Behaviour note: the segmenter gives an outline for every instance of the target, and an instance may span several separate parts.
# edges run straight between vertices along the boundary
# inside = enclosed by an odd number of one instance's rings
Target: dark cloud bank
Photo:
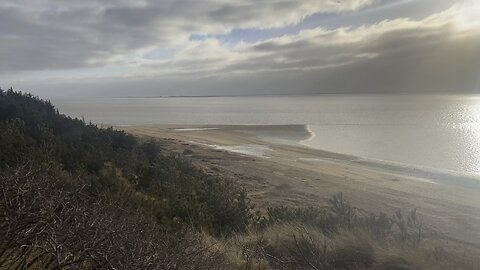
[[[410,92],[475,93],[480,91],[480,27],[459,25],[458,21],[461,11],[455,7],[419,20],[403,18],[366,25],[327,30],[321,27],[305,30],[293,35],[287,35],[251,43],[226,44],[209,37],[197,40],[190,40],[192,34],[227,33],[232,29],[245,27],[258,28],[279,27],[297,22],[312,12],[337,12],[341,10],[354,10],[371,3],[367,1],[347,1],[344,6],[334,6],[331,1],[306,1],[303,5],[287,1],[281,5],[274,1],[263,1],[256,10],[253,2],[240,7],[211,1],[209,7],[186,1],[168,1],[134,4],[121,1],[115,2],[86,1],[82,4],[71,3],[61,7],[48,1],[39,1],[38,6],[29,7],[25,4],[0,4],[0,82],[3,87],[13,86],[45,96],[149,96],[172,95],[228,95],[350,93],[399,93]],[[144,56],[152,52],[159,54],[166,50],[173,52],[167,56],[150,58]],[[285,19],[272,12],[274,4]]]

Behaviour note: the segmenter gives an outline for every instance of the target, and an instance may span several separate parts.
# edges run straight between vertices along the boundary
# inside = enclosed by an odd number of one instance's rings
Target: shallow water
[[[468,173],[480,174],[480,96],[444,95],[321,95],[311,96],[238,97],[170,98],[132,98],[52,100],[61,112],[99,124],[131,125],[142,124],[241,124],[267,125],[306,124],[313,135],[308,139],[302,140],[302,144],[315,148],[364,157]],[[275,138],[275,133],[266,137]],[[285,136],[277,136],[285,141]],[[300,140],[293,136],[291,140]]]

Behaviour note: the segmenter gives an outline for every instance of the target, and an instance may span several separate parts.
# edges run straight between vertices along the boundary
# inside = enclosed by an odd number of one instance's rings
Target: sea
[[[480,175],[480,95],[389,95],[363,94],[359,95],[262,96],[238,97],[177,97],[52,99],[52,103],[64,114],[98,124],[122,125],[169,124],[200,125],[304,125],[310,136],[295,142],[303,146],[375,160],[414,166],[476,175]]]

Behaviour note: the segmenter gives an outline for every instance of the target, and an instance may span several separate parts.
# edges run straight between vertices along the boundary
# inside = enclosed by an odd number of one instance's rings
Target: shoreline
[[[315,132],[306,123],[305,130],[312,135],[308,139],[299,141],[298,144],[307,148],[333,154],[345,156],[345,158],[352,159],[361,164],[374,166],[375,167],[387,167],[397,171],[412,171],[426,178],[446,178],[450,177],[457,181],[467,181],[471,183],[472,187],[480,188],[480,174],[468,172],[462,172],[449,169],[432,167],[424,165],[413,164],[369,157],[349,154],[347,153],[340,153],[322,149],[314,147],[307,143],[308,142],[313,140],[316,136]]]
[[[247,145],[247,147],[252,148],[256,145],[262,146],[267,145],[278,147],[295,147],[304,148],[325,158],[331,158],[350,162],[354,165],[361,166],[367,166],[373,169],[382,170],[389,172],[394,172],[415,178],[423,178],[431,180],[436,180],[443,184],[464,184],[472,188],[480,188],[480,174],[461,172],[448,169],[436,168],[422,165],[418,165],[354,155],[346,153],[340,153],[313,147],[305,143],[316,137],[315,132],[310,129],[308,125],[290,124],[292,125],[265,125],[261,124],[249,125],[244,124],[234,125],[193,125],[171,124],[164,125],[156,124],[150,125],[120,125],[112,126],[117,128],[126,130],[140,128],[160,128],[175,132],[181,132],[188,136],[188,132],[220,131],[232,131],[244,132],[255,137],[259,140],[255,144]],[[288,130],[300,131],[302,129],[307,134],[309,134],[307,139],[295,140],[291,139],[292,143],[278,143],[281,139],[262,138],[261,133],[259,137],[258,131],[265,131],[265,130],[277,132]],[[223,147],[210,141],[210,144],[204,142],[203,145],[235,153],[243,153],[229,147]],[[260,157],[260,155],[253,153],[252,156]],[[234,145],[241,148],[242,144]],[[250,155],[246,151],[244,155]]]
[[[278,205],[302,206],[326,204],[326,199],[339,192],[343,192],[352,203],[367,211],[392,214],[398,209],[408,211],[416,207],[427,225],[434,231],[442,232],[447,239],[453,239],[476,246],[480,246],[480,234],[474,229],[480,227],[480,191],[478,178],[457,176],[372,160],[310,148],[301,145],[281,144],[264,140],[274,133],[281,132],[283,137],[306,138],[306,128],[301,125],[266,126],[262,125],[249,126],[243,125],[141,125],[143,126],[113,127],[140,137],[160,139],[170,152],[174,152],[184,156],[206,172],[236,179],[241,184],[245,187],[250,199],[261,208]]]

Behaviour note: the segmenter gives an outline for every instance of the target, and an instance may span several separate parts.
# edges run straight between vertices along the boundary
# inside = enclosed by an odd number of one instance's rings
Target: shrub
[[[210,247],[204,245],[194,234],[169,234],[167,230],[141,213],[133,212],[123,208],[116,202],[104,196],[96,196],[88,191],[91,179],[73,178],[61,171],[58,166],[38,167],[32,164],[25,165],[0,172],[0,189],[3,195],[0,205],[0,236],[0,268],[73,269],[95,269],[99,268],[118,269],[224,269],[228,267],[222,255]]]

